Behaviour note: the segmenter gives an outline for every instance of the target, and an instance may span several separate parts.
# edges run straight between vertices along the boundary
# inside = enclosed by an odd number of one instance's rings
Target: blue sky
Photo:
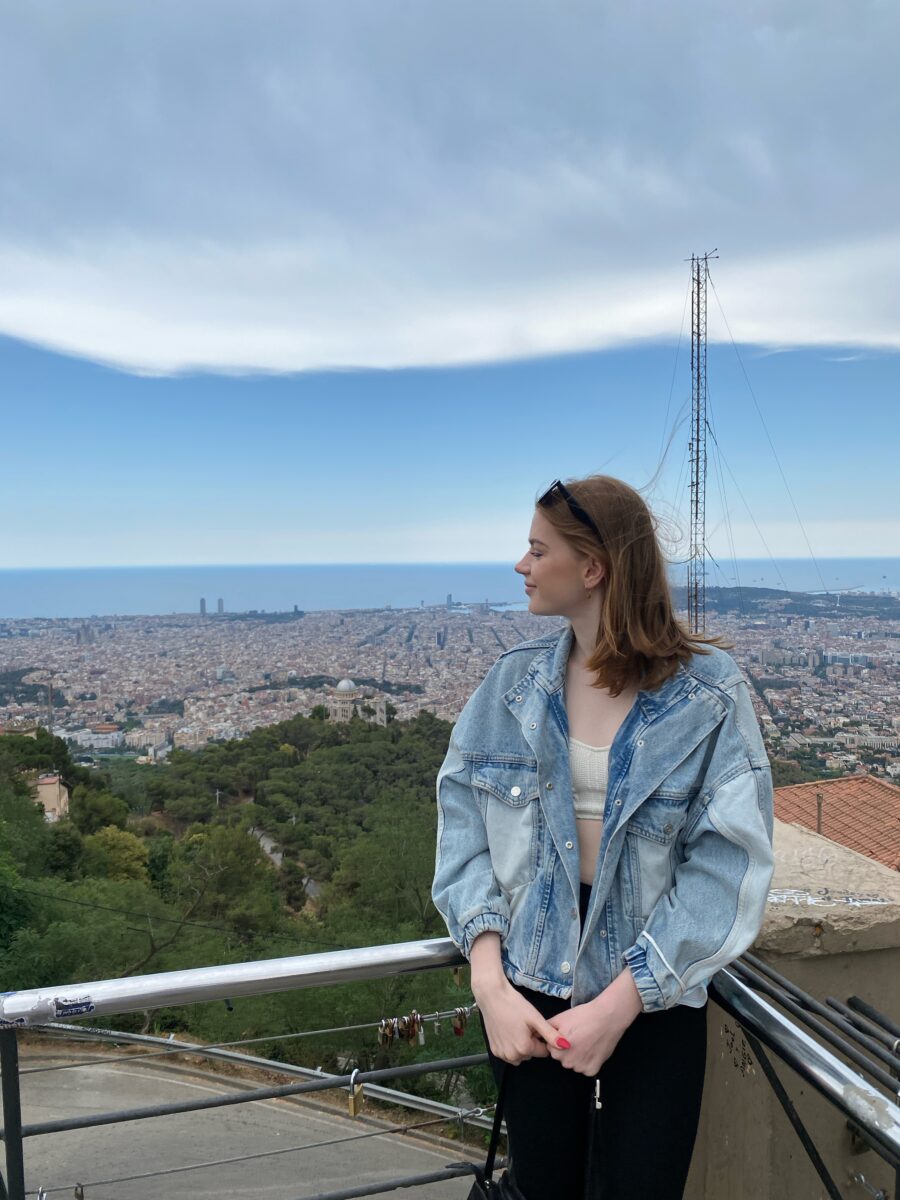
[[[113,0],[38,0],[0,13],[0,412],[4,435],[0,567],[162,563],[503,560],[518,555],[535,492],[553,478],[604,470],[644,486],[660,513],[684,529],[684,426],[658,474],[660,447],[690,392],[683,317],[690,253],[719,248],[710,303],[710,399],[727,469],[724,505],[713,468],[707,498],[710,549],[723,555],[730,535],[739,556],[815,555],[900,555],[896,414],[900,357],[900,162],[890,153],[900,121],[900,86],[895,66],[900,9],[876,0],[772,0],[726,9],[707,0],[602,7],[584,0],[463,0],[449,7],[398,0],[268,0],[265,20],[242,0],[124,6]],[[732,331],[807,534],[802,533],[729,337]]]
[[[659,472],[664,436],[690,408],[689,345],[676,342],[478,367],[235,376],[142,377],[7,341],[0,342],[7,447],[0,489],[2,512],[16,515],[2,537],[2,566],[233,562],[500,561],[520,554],[536,492],[553,479],[603,470],[641,486],[661,516],[671,518],[672,550],[679,553],[678,530],[685,531],[687,429],[683,418]],[[893,354],[821,348],[774,353],[714,343],[708,356],[711,414],[721,451],[725,504],[738,557],[807,556],[804,528],[816,557],[898,554],[896,401],[900,360]],[[728,544],[716,456],[711,445],[707,503],[710,549],[727,558]],[[803,523],[801,530],[780,475],[782,469]]]

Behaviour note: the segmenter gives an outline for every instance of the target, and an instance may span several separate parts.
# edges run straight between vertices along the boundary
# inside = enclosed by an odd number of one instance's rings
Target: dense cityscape
[[[406,720],[425,710],[452,721],[500,651],[552,629],[558,622],[484,604],[465,606],[448,597],[447,605],[405,609],[229,614],[223,609],[189,615],[0,621],[0,727],[11,732],[47,724],[87,756],[115,752],[162,760],[173,746],[191,749],[244,736],[254,729],[318,710],[332,719]],[[751,685],[754,704],[772,757],[800,762],[808,774],[865,771],[895,778],[900,774],[900,600],[889,595],[810,596],[756,589],[736,593],[714,589],[709,592],[708,632],[723,636]]]

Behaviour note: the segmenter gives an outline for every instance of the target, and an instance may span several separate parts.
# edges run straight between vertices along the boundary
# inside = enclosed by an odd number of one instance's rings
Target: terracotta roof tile
[[[777,788],[774,793],[776,817],[785,822],[802,825],[817,832],[817,793],[822,795],[822,835],[896,870],[900,870],[900,788],[870,775],[855,775]]]

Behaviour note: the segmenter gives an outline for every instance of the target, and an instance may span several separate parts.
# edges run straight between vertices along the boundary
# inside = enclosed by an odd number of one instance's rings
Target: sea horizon
[[[525,606],[521,581],[509,563],[382,563],[86,567],[0,568],[0,620],[78,619],[199,613],[202,598],[209,614],[216,615],[219,598],[225,613],[310,611],[389,608],[404,609],[446,604],[449,595],[455,604],[489,603],[499,607]],[[812,558],[743,559],[707,564],[707,587],[771,588],[805,592],[852,591],[900,593],[900,557]],[[684,582],[685,565],[671,565],[670,578],[675,585]]]

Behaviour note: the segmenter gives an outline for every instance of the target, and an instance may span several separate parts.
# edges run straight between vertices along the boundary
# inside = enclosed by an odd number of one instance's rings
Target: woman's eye
[[[532,558],[536,559],[542,557],[541,553],[538,552],[533,549],[530,552]]]

